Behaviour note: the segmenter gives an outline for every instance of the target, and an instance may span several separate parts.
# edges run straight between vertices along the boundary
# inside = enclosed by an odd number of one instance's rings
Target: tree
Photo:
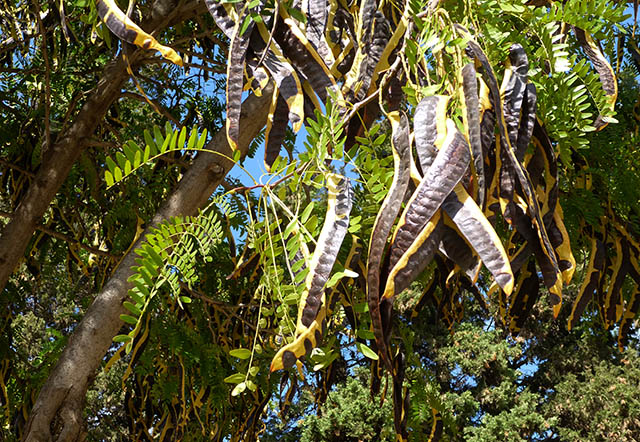
[[[592,296],[605,328],[619,324],[619,345],[623,348],[638,307],[638,174],[632,150],[637,143],[637,121],[619,110],[632,108],[636,46],[628,42],[630,58],[623,62],[623,5],[574,1],[562,5],[519,1],[460,4],[453,2],[293,2],[205,3],[156,1],[122,12],[113,2],[67,5],[12,4],[2,25],[11,37],[2,43],[3,87],[3,208],[9,221],[0,235],[0,278],[6,306],[2,382],[6,425],[16,437],[33,440],[99,437],[94,422],[109,417],[116,435],[126,424],[131,438],[250,438],[261,431],[261,416],[279,384],[295,393],[295,365],[301,377],[319,371],[319,396],[324,399],[335,379],[331,375],[345,348],[356,348],[348,364],[371,365],[373,391],[388,382],[395,409],[395,432],[406,439],[409,429],[433,428],[433,434],[457,434],[439,390],[425,390],[425,369],[411,352],[429,340],[407,327],[412,315],[425,316],[426,304],[450,327],[463,320],[466,296],[488,304],[499,325],[486,339],[505,338],[498,328],[517,334],[542,295],[552,304],[552,316],[562,316],[562,287],[569,284],[576,269],[587,268],[568,317],[568,327],[575,329]],[[247,186],[224,177],[234,164],[252,154],[263,136],[270,181]],[[108,397],[128,404],[124,415],[86,394],[98,371],[100,386],[113,394],[119,377],[125,391]],[[226,106],[199,91],[212,74],[215,88],[226,89]],[[194,77],[131,45],[158,50],[167,61],[196,70]],[[292,138],[305,122],[308,135],[304,150],[294,154]],[[494,369],[508,390],[518,380],[513,368]],[[537,434],[544,417],[515,427]],[[631,164],[622,174],[610,174],[612,159]],[[557,379],[559,391],[570,392],[574,380]],[[537,396],[531,392],[520,405],[529,410]],[[163,43],[141,29],[163,31]],[[619,108],[616,69],[622,67]],[[289,161],[279,156],[281,146],[289,147]],[[500,416],[501,404],[483,415]],[[241,106],[244,86],[252,91]],[[492,316],[478,316],[475,327]]]

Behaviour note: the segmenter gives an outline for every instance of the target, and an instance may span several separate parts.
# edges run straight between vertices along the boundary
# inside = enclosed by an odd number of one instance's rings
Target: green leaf
[[[177,143],[179,135],[179,133],[180,132],[176,131],[174,132],[173,132],[167,147],[168,150],[172,150],[176,149],[178,145]]]
[[[153,261],[155,265],[159,267],[163,264],[164,260],[156,250],[155,247],[148,246],[150,247],[145,247],[144,249],[148,254],[148,255]]]
[[[310,217],[310,218],[304,225],[306,226],[305,227],[309,232],[314,233],[318,224],[318,216],[314,215]]]
[[[516,14],[522,14],[525,10],[525,8],[521,5],[515,4],[511,4],[507,2],[498,2],[498,5],[499,3],[501,9],[506,12]]]
[[[142,163],[142,159],[144,152],[140,150],[135,152],[133,163],[133,167],[135,168],[139,167]]]
[[[153,129],[154,133],[154,143],[149,145],[151,149],[152,154],[154,154],[158,152],[158,147],[163,145],[165,141],[165,136],[164,138],[162,134],[159,127],[155,125]],[[169,134],[169,132],[166,133]]]
[[[105,171],[105,180],[107,184],[108,187],[110,187],[114,185],[114,178],[111,172],[109,171]]]
[[[122,314],[119,316],[121,320],[127,323],[135,325],[138,321],[138,319],[129,315],[123,314]]]
[[[144,285],[143,281],[137,280],[133,283],[135,283],[136,287],[129,291],[129,296],[139,305],[144,305],[144,297],[149,296],[150,293],[148,287]]]
[[[314,203],[312,200],[307,206],[303,212],[300,218],[301,223],[304,224],[306,223],[314,207]]]
[[[113,339],[114,342],[127,342],[132,341],[132,337],[128,335],[116,335]]]
[[[158,266],[154,264],[151,260],[145,259],[143,262],[144,270],[145,268],[147,272],[149,277],[152,278],[158,273],[157,270]]]
[[[327,288],[331,288],[335,286],[339,281],[341,279],[345,276],[345,272],[335,272],[329,280],[326,285]]]
[[[286,244],[286,250],[288,251],[289,255],[289,256],[293,256],[297,253],[300,248],[300,235],[295,235],[288,240]],[[303,262],[303,260],[300,260],[295,262]]]
[[[297,304],[299,300],[299,296],[296,292],[285,297],[282,302],[285,304],[289,305],[293,305]]]
[[[357,341],[356,346],[361,353],[368,358],[373,360],[377,360],[379,359],[378,354],[374,352],[374,351],[364,344]]]
[[[177,147],[180,149],[184,148],[187,134],[187,131],[186,127],[182,127],[178,138]]]
[[[293,263],[291,267],[293,272],[297,272],[298,271],[305,265],[305,261],[304,259],[300,259],[300,260]]]
[[[257,390],[257,386],[253,381],[249,380],[247,380],[246,383],[248,389],[254,392]]]
[[[224,383],[231,383],[236,384],[240,383],[244,381],[246,377],[246,375],[241,373],[235,373],[223,379]]]
[[[128,141],[130,142],[124,144],[123,146],[123,150],[126,157],[129,161],[134,162],[135,152],[141,150],[138,145],[134,142],[132,141]]]
[[[124,169],[126,164],[127,160],[126,156],[121,152],[116,152],[115,159],[116,157],[116,161],[120,169]]]
[[[197,143],[196,148],[198,150],[203,149],[204,146],[207,138],[207,129],[205,128],[199,138]]]
[[[194,149],[196,145],[197,139],[197,130],[195,126],[194,126],[191,131],[187,145],[186,149]]]
[[[291,7],[288,11],[291,16],[299,22],[302,23],[306,23],[306,17],[301,11],[296,8]]]
[[[243,348],[239,348],[237,349],[231,350],[229,353],[230,356],[235,357],[241,359],[248,359],[251,355],[251,351],[247,349]]]
[[[373,142],[374,145],[382,145],[384,142],[386,138],[386,135],[384,134],[382,134],[378,136]]]
[[[142,312],[140,308],[139,308],[134,304],[128,301],[123,302],[123,306],[129,310],[132,313],[138,316],[142,316]]]
[[[373,332],[369,330],[365,329],[358,329],[357,332],[357,336],[363,339],[372,340],[376,337],[375,336]]]
[[[250,15],[246,15],[242,24],[238,35],[244,35],[245,32],[248,28],[252,20]]]
[[[146,146],[148,146],[150,147],[155,145],[155,142],[149,131],[146,128],[143,133]]]
[[[113,172],[114,170],[118,168],[118,167],[114,161],[111,157],[107,157],[105,161],[108,169]]]
[[[368,303],[366,302],[362,303],[359,303],[354,305],[353,308],[354,312],[359,313],[364,313],[368,311]]]
[[[246,386],[245,382],[241,382],[233,389],[231,395],[235,397],[244,392],[246,388]]]
[[[175,140],[175,136],[174,138],[175,133],[169,132],[168,131],[167,136],[162,144],[159,148],[159,152],[157,153],[161,154],[165,152],[169,148],[172,141],[173,140]]]
[[[301,283],[306,277],[310,269],[306,268],[295,275],[294,282],[297,284]]]
[[[297,223],[295,219],[288,224],[284,231],[283,236],[284,238],[288,238],[296,227],[297,225]]]

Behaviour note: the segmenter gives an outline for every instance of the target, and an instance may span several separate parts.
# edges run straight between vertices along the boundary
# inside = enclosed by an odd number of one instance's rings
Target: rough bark
[[[103,76],[94,89],[67,131],[60,135],[54,144],[48,149],[43,162],[27,192],[14,212],[11,220],[4,228],[0,236],[0,293],[4,288],[6,283],[23,256],[26,247],[40,220],[68,175],[73,165],[86,146],[89,139],[93,134],[109,108],[120,95],[122,87],[129,78],[123,58],[119,57],[106,66]],[[152,12],[153,17],[144,25],[146,29],[156,29],[169,23],[183,20],[204,7],[196,2],[173,10],[166,5],[173,0],[158,0],[154,5]],[[130,62],[134,67],[143,52],[138,50],[131,55]]]
[[[118,333],[123,324],[119,316],[127,311],[121,306],[131,285],[127,280],[133,273],[131,267],[135,265],[133,250],[145,240],[143,234],[95,299],[71,337],[58,362],[40,392],[32,410],[25,433],[24,441],[46,441],[50,440],[73,441],[81,438],[84,426],[82,414],[86,391],[112,342],[112,338]],[[200,153],[174,191],[156,214],[146,232],[172,216],[193,214],[208,202],[209,197],[234,164],[220,155]],[[261,97],[249,96],[243,104],[240,124],[241,130],[239,146],[244,157],[248,151],[248,145],[266,123],[270,100],[271,90],[266,90]],[[206,148],[228,156],[232,156],[226,137],[225,131],[221,130],[210,141]],[[60,422],[61,428],[57,434],[51,434],[51,424]]]

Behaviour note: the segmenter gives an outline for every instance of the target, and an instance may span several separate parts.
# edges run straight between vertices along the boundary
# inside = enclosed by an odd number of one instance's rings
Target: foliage
[[[140,257],[136,273],[128,280],[136,286],[129,291],[132,302],[126,301],[122,304],[132,315],[120,315],[123,321],[136,327],[127,335],[118,335],[113,339],[117,342],[127,342],[127,353],[132,350],[132,343],[142,325],[142,317],[155,296],[167,284],[171,293],[181,293],[181,284],[185,284],[189,290],[196,281],[196,263],[198,255],[206,261],[212,262],[211,250],[222,238],[222,227],[213,210],[207,214],[201,214],[197,217],[175,218],[169,222],[161,224],[154,232],[145,236],[146,243],[135,251]],[[191,303],[189,296],[179,296],[175,300],[181,308],[184,303]]]
[[[301,441],[332,441],[336,440],[353,441],[365,441],[374,440],[389,441],[394,439],[392,423],[392,409],[391,404],[388,400],[380,407],[380,397],[370,398],[368,390],[362,381],[368,378],[368,373],[365,372],[359,376],[348,377],[343,385],[338,386],[337,391],[329,393],[328,398],[316,415],[311,415],[304,419]]]
[[[36,397],[89,305],[130,252],[138,256],[131,284],[120,329],[102,362],[83,409],[88,439],[237,440],[383,440],[568,440],[638,440],[638,344],[634,321],[640,306],[640,231],[637,72],[634,55],[623,57],[624,39],[635,39],[622,5],[610,2],[443,1],[371,2],[205,2],[208,10],[188,3],[138,2],[126,16],[113,1],[10,3],[0,22],[5,40],[0,43],[0,210],[10,219],[72,122],[82,120],[86,99],[117,63],[127,65],[128,77],[47,210],[2,296],[0,375],[3,439],[21,439]],[[204,143],[222,130],[250,182],[230,177],[197,215],[178,217],[142,232],[195,158],[212,152]],[[247,150],[240,149],[243,91],[261,95],[275,82],[265,129]],[[253,177],[252,157],[264,142],[266,175]],[[160,49],[169,66],[153,52],[135,50],[134,46]],[[152,37],[138,27],[164,26]],[[304,126],[308,137],[294,144],[295,134]]]
[[[520,334],[531,337],[505,340],[503,331],[492,326],[485,314],[471,304],[465,320],[450,335],[434,324],[433,311],[425,313],[424,318],[412,323],[413,339],[421,344],[414,347],[417,358],[411,364],[413,373],[409,374],[413,399],[410,426],[423,429],[414,433],[415,441],[427,437],[431,423],[430,404],[438,397],[438,406],[444,410],[445,432],[442,440],[473,440],[490,441],[513,440],[634,440],[638,434],[635,390],[640,379],[637,369],[638,349],[620,353],[616,350],[611,337],[601,332],[594,332],[592,323],[570,333],[547,319],[552,314],[547,306],[535,311],[538,320],[529,320]],[[310,440],[324,440],[321,424],[337,426],[341,416],[350,416],[351,404],[364,408],[378,404],[360,384],[357,376],[337,385],[331,396],[336,402],[326,403],[322,410],[332,410],[307,417],[308,408],[290,412],[289,421],[295,423]],[[283,439],[296,432],[290,429],[279,433]],[[360,396],[352,397],[354,386],[359,384]],[[391,424],[391,416],[387,414],[386,426]],[[358,424],[363,425],[367,420],[358,420]],[[387,397],[385,408],[390,405]]]

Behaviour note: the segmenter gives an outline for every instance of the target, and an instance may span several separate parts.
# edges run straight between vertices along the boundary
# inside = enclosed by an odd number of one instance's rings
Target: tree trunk
[[[84,426],[82,415],[86,391],[112,342],[112,338],[118,333],[123,324],[119,316],[127,311],[121,306],[132,285],[126,281],[133,273],[132,268],[136,256],[133,252],[142,242],[149,229],[174,216],[194,214],[199,208],[205,205],[214,190],[233,166],[232,162],[220,155],[200,153],[174,191],[156,214],[145,232],[123,260],[118,268],[97,296],[71,337],[64,351],[40,392],[32,410],[25,433],[24,441],[47,441],[53,439],[63,441],[74,441],[81,437]],[[249,144],[266,123],[272,89],[268,87],[260,98],[251,95],[243,104],[240,124],[241,130],[239,146],[244,157],[247,153]],[[207,149],[213,150],[228,157],[232,156],[224,129],[218,132],[207,145]],[[51,434],[51,430],[59,421],[61,429],[55,429],[57,434]]]

